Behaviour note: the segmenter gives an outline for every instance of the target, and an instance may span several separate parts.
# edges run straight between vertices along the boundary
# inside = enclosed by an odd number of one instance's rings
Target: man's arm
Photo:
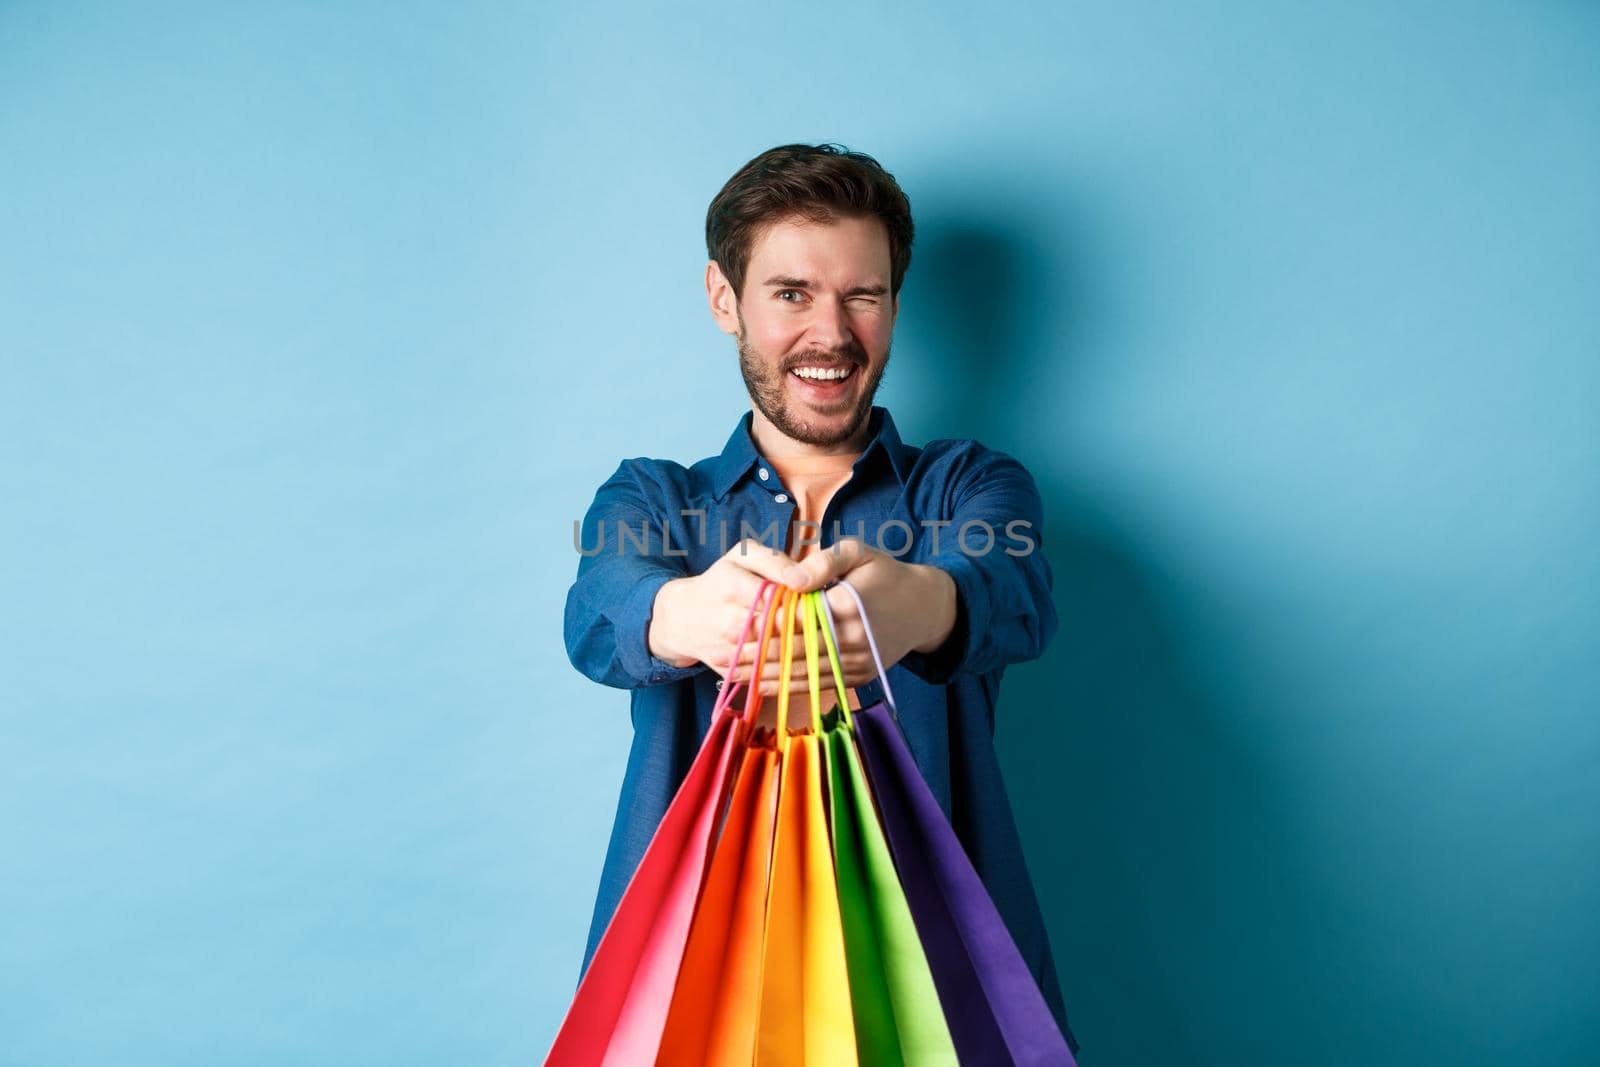
[[[700,662],[679,668],[651,654],[647,637],[657,592],[670,580],[691,576],[684,557],[663,555],[662,514],[641,485],[630,460],[625,460],[598,490],[580,526],[581,554],[576,579],[567,594],[563,632],[569,659],[577,669],[592,680],[621,689],[675,682],[708,668]]]
[[[614,687],[630,688],[674,682],[708,669],[725,674],[736,653],[743,652],[745,666],[754,658],[754,642],[738,645],[764,580],[785,583],[794,561],[783,552],[750,538],[738,542],[702,574],[691,573],[685,556],[665,554],[661,528],[669,507],[639,460],[628,460],[601,486],[580,527],[581,554],[577,578],[567,596],[564,632],[569,659],[586,677]],[[767,663],[775,672],[777,657],[775,642]],[[674,542],[674,554],[686,546]]]
[[[1016,459],[1000,451],[984,449],[973,442],[963,455],[964,469],[954,473],[962,485],[950,524],[940,530],[938,550],[923,561],[946,572],[954,582],[956,597],[955,621],[946,640],[932,652],[910,651],[900,662],[929,684],[945,684],[958,673],[978,674],[1040,656],[1056,633],[1059,623],[1052,596],[1053,576],[1041,548],[1042,506],[1033,478]]]
[[[1042,506],[1030,474],[1012,457],[971,442],[952,455],[955,507],[925,563],[904,563],[857,538],[844,538],[798,564],[806,580],[790,583],[803,591],[827,586],[834,578],[847,577],[871,610],[874,636],[887,666],[899,663],[930,684],[945,684],[957,673],[981,673],[1039,656],[1057,631],[1058,622],[1051,594],[1052,576],[1041,547]],[[874,671],[855,607],[844,596],[830,596],[830,606],[841,625],[841,661],[851,686],[872,679]]]

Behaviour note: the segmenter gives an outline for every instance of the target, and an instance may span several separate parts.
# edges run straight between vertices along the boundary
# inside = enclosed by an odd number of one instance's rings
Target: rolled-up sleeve
[[[944,569],[954,581],[957,603],[956,622],[945,643],[931,653],[910,652],[900,663],[929,684],[945,684],[958,673],[979,674],[1042,655],[1059,626],[1052,594],[1053,576],[1042,549],[1042,505],[1034,480],[1021,463],[1009,455],[971,442],[959,465],[955,507],[950,514],[919,518],[949,520],[937,547],[920,561]]]
[[[567,595],[564,616],[564,636],[569,659],[580,672],[601,684],[628,689],[682,680],[708,668],[702,663],[678,668],[648,652],[648,631],[657,592],[669,580],[691,576],[685,559],[663,553],[663,505],[637,470],[638,460],[623,460],[615,473],[600,486],[579,527],[580,556],[576,578]]]

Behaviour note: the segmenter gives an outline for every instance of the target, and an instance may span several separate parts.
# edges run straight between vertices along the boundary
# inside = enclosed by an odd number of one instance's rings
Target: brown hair
[[[891,262],[890,294],[897,296],[910,263],[914,229],[908,199],[891,174],[870,156],[833,144],[789,144],[768,149],[744,165],[711,200],[706,219],[707,251],[732,285],[736,294],[741,296],[751,249],[759,233],[770,224],[798,217],[814,222],[831,222],[841,216],[877,216],[887,227]]]

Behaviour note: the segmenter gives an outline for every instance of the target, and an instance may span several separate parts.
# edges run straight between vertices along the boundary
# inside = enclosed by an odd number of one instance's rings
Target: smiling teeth
[[[838,380],[848,376],[851,370],[850,366],[838,369],[804,368],[797,368],[792,372],[801,377],[816,380]]]

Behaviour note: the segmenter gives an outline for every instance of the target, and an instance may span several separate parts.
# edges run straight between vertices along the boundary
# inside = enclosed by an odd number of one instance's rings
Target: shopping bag
[[[644,853],[599,942],[545,1062],[550,1067],[586,1067],[599,1064],[635,1067],[655,1061],[683,957],[690,923],[704,878],[717,821],[726,801],[734,756],[742,750],[749,724],[730,709],[737,682],[722,685],[706,737]],[[745,621],[726,676],[731,680],[761,597],[773,583],[764,581]]]
[[[974,867],[919,770],[898,725],[892,693],[862,600],[848,580],[840,580],[859,610],[886,699],[854,713],[854,735],[898,875],[961,1063],[1075,1067],[1075,1060],[1034,979]],[[834,631],[831,610],[824,596],[821,602],[826,626]]]
[[[780,762],[776,733],[767,729],[754,729],[762,702],[758,684],[748,688],[744,721],[752,731],[738,759],[738,769],[720,834],[713,848],[710,868],[692,920],[682,967],[673,994],[657,1062],[712,1067],[750,1067],[754,1059],[761,985],[761,959],[773,834],[777,811]],[[767,603],[753,664],[764,664],[780,597],[775,590]]]
[[[820,696],[814,672],[811,677],[812,721],[810,727],[788,727],[789,686],[780,683],[778,694],[778,737],[781,771],[764,939],[756,1059],[757,1067],[851,1067],[858,1063],[843,935],[823,787],[823,760],[820,749]],[[793,666],[793,613],[801,595],[787,589],[784,598],[785,622],[780,649],[780,680],[786,682]]]
[[[862,1064],[887,1067],[928,1067],[958,1064],[956,1054],[930,970],[885,840],[851,736],[854,727],[831,625],[821,629],[838,701],[837,708],[823,719],[823,750],[829,786],[830,823],[857,1046]],[[814,633],[824,597],[818,592],[808,595],[804,616],[809,680],[812,684]]]

